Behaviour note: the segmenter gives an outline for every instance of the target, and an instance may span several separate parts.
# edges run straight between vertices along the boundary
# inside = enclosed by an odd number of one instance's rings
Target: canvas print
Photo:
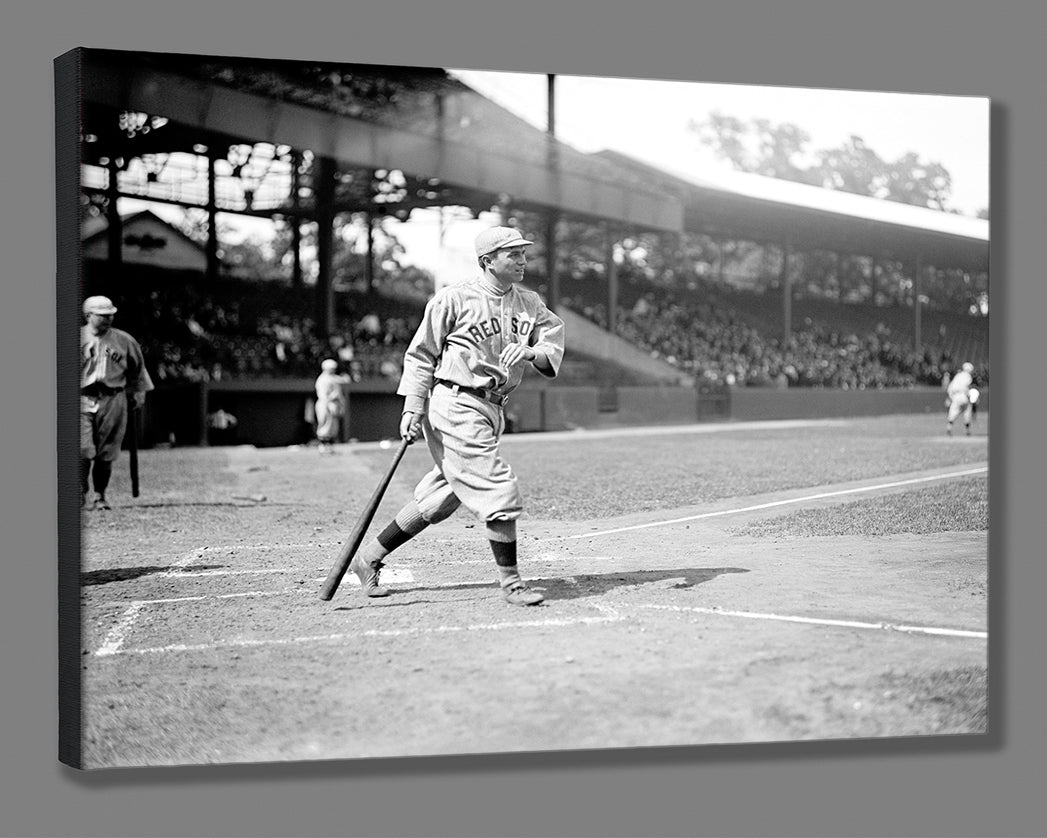
[[[450,67],[368,66],[326,55],[299,61],[78,48],[56,59],[56,125],[60,501],[60,760],[84,768],[433,756],[940,737],[988,732],[989,101],[983,97],[561,75]]]

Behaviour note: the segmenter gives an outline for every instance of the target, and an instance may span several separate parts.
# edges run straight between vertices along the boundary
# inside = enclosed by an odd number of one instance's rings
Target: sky
[[[705,119],[715,110],[745,120],[764,118],[774,123],[794,123],[808,132],[813,150],[837,146],[854,133],[883,158],[891,161],[912,150],[922,161],[942,163],[953,177],[952,206],[970,216],[989,206],[989,102],[987,98],[773,86],[757,86],[561,75],[556,77],[556,135],[584,153],[608,148],[688,170],[728,169],[730,165],[716,159],[687,125]],[[452,70],[462,81],[537,126],[546,128],[546,75]]]
[[[970,217],[989,205],[989,99],[982,97],[943,96],[918,93],[841,90],[560,75],[556,77],[556,137],[585,153],[611,149],[675,170],[707,177],[731,170],[730,165],[716,158],[689,126],[716,111],[748,121],[757,118],[796,124],[810,134],[812,150],[837,146],[856,134],[884,160],[891,161],[908,152],[915,152],[921,161],[941,163],[952,175],[951,207]],[[397,236],[408,250],[406,260],[439,273],[457,273],[470,267],[467,252],[477,231],[495,221],[492,216],[450,224],[440,245],[438,213],[425,211],[413,213],[410,222],[397,228]],[[547,77],[543,75],[450,69],[451,74],[544,131],[547,125]],[[222,220],[239,223],[241,235],[265,234],[265,226],[253,226],[240,217],[227,215]],[[138,204],[121,202],[121,211],[132,211]]]
[[[940,162],[953,178],[952,207],[970,216],[989,206],[989,102],[988,98],[724,84],[561,75],[555,79],[556,137],[583,152],[615,150],[655,164],[704,177],[733,170],[730,164],[716,158],[689,126],[717,111],[746,120],[763,117],[774,123],[793,122],[811,135],[811,150],[837,146],[856,134],[883,159],[890,161],[912,151],[924,162]],[[449,72],[490,99],[544,130],[547,126],[547,75],[461,70],[454,69]],[[423,252],[436,239],[436,219],[420,215],[412,230],[400,236],[412,252]],[[463,252],[479,227],[492,222],[482,217],[477,223],[457,222],[447,233],[447,248]]]

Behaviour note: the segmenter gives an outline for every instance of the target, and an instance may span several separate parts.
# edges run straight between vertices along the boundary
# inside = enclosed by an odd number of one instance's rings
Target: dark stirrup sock
[[[505,588],[522,581],[517,566],[517,541],[505,542],[491,540],[490,543],[499,573],[501,587]]]
[[[517,568],[517,537],[515,521],[495,521],[487,521],[485,529],[499,571],[501,587],[505,588],[522,581]]]
[[[400,510],[395,517],[377,536],[360,549],[360,561],[369,566],[380,560],[429,526],[428,522],[423,518],[416,503],[412,500]]]
[[[94,489],[96,493],[104,495],[110,481],[113,467],[111,462],[103,460],[95,459],[92,474],[92,480]]]

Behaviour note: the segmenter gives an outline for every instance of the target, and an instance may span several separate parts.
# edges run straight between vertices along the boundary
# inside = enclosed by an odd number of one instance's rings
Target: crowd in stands
[[[837,329],[832,324],[808,319],[794,325],[787,344],[748,323],[730,303],[711,290],[695,296],[660,289],[648,289],[618,315],[615,331],[622,337],[696,378],[700,385],[816,387],[843,389],[871,389],[940,385],[945,375],[955,370],[965,358],[953,358],[948,351],[927,343],[921,353],[914,352],[910,337],[893,335],[891,328],[879,321],[863,334]],[[579,313],[606,329],[608,325],[606,306],[576,300],[567,302]],[[979,365],[977,381],[988,382],[988,365]]]
[[[154,368],[157,381],[220,381],[225,379],[314,378],[323,358],[336,358],[352,380],[399,379],[405,349],[421,316],[410,311],[364,299],[344,300],[346,311],[339,312],[330,336],[321,338],[311,311],[312,302],[299,293],[294,300],[266,288],[238,296],[228,293],[206,297],[186,287],[151,290],[140,330],[143,348]]]
[[[138,296],[133,310],[121,309],[123,326],[139,336],[158,382],[315,377],[323,358],[338,358],[342,371],[355,380],[399,380],[404,352],[420,319],[422,305],[372,294],[339,294],[331,336],[321,337],[316,327],[311,289],[243,283],[205,291],[199,286],[157,283],[147,296]],[[684,290],[649,285],[624,288],[615,331],[623,338],[694,377],[699,386],[759,386],[870,389],[938,385],[968,357],[955,357],[930,333],[921,353],[913,352],[911,333],[869,318],[796,317],[788,343],[782,343],[779,329],[768,326],[776,312],[747,311],[743,302],[714,287]],[[604,328],[609,327],[605,305],[576,295],[562,302]],[[976,363],[976,381],[988,384],[988,364]]]

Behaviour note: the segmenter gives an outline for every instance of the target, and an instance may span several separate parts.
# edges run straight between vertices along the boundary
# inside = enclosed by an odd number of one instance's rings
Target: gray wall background
[[[559,4],[462,2],[284,3],[230,0],[207,3],[38,2],[5,8],[0,57],[4,129],[2,164],[3,368],[0,630],[0,833],[13,836],[418,835],[856,835],[1043,836],[1047,820],[1042,789],[1047,732],[1040,709],[1045,691],[1045,563],[1039,535],[1044,493],[1044,448],[1033,427],[1042,425],[1045,292],[1042,260],[1045,114],[1042,35],[1047,25],[1047,7],[1027,3],[930,0],[915,3],[741,2],[702,5],[569,0]],[[964,740],[649,751],[121,771],[85,776],[57,764],[53,153],[52,58],[75,46],[495,69],[989,96],[993,98],[993,321],[992,558],[994,714],[1001,721],[998,737],[977,745]]]

